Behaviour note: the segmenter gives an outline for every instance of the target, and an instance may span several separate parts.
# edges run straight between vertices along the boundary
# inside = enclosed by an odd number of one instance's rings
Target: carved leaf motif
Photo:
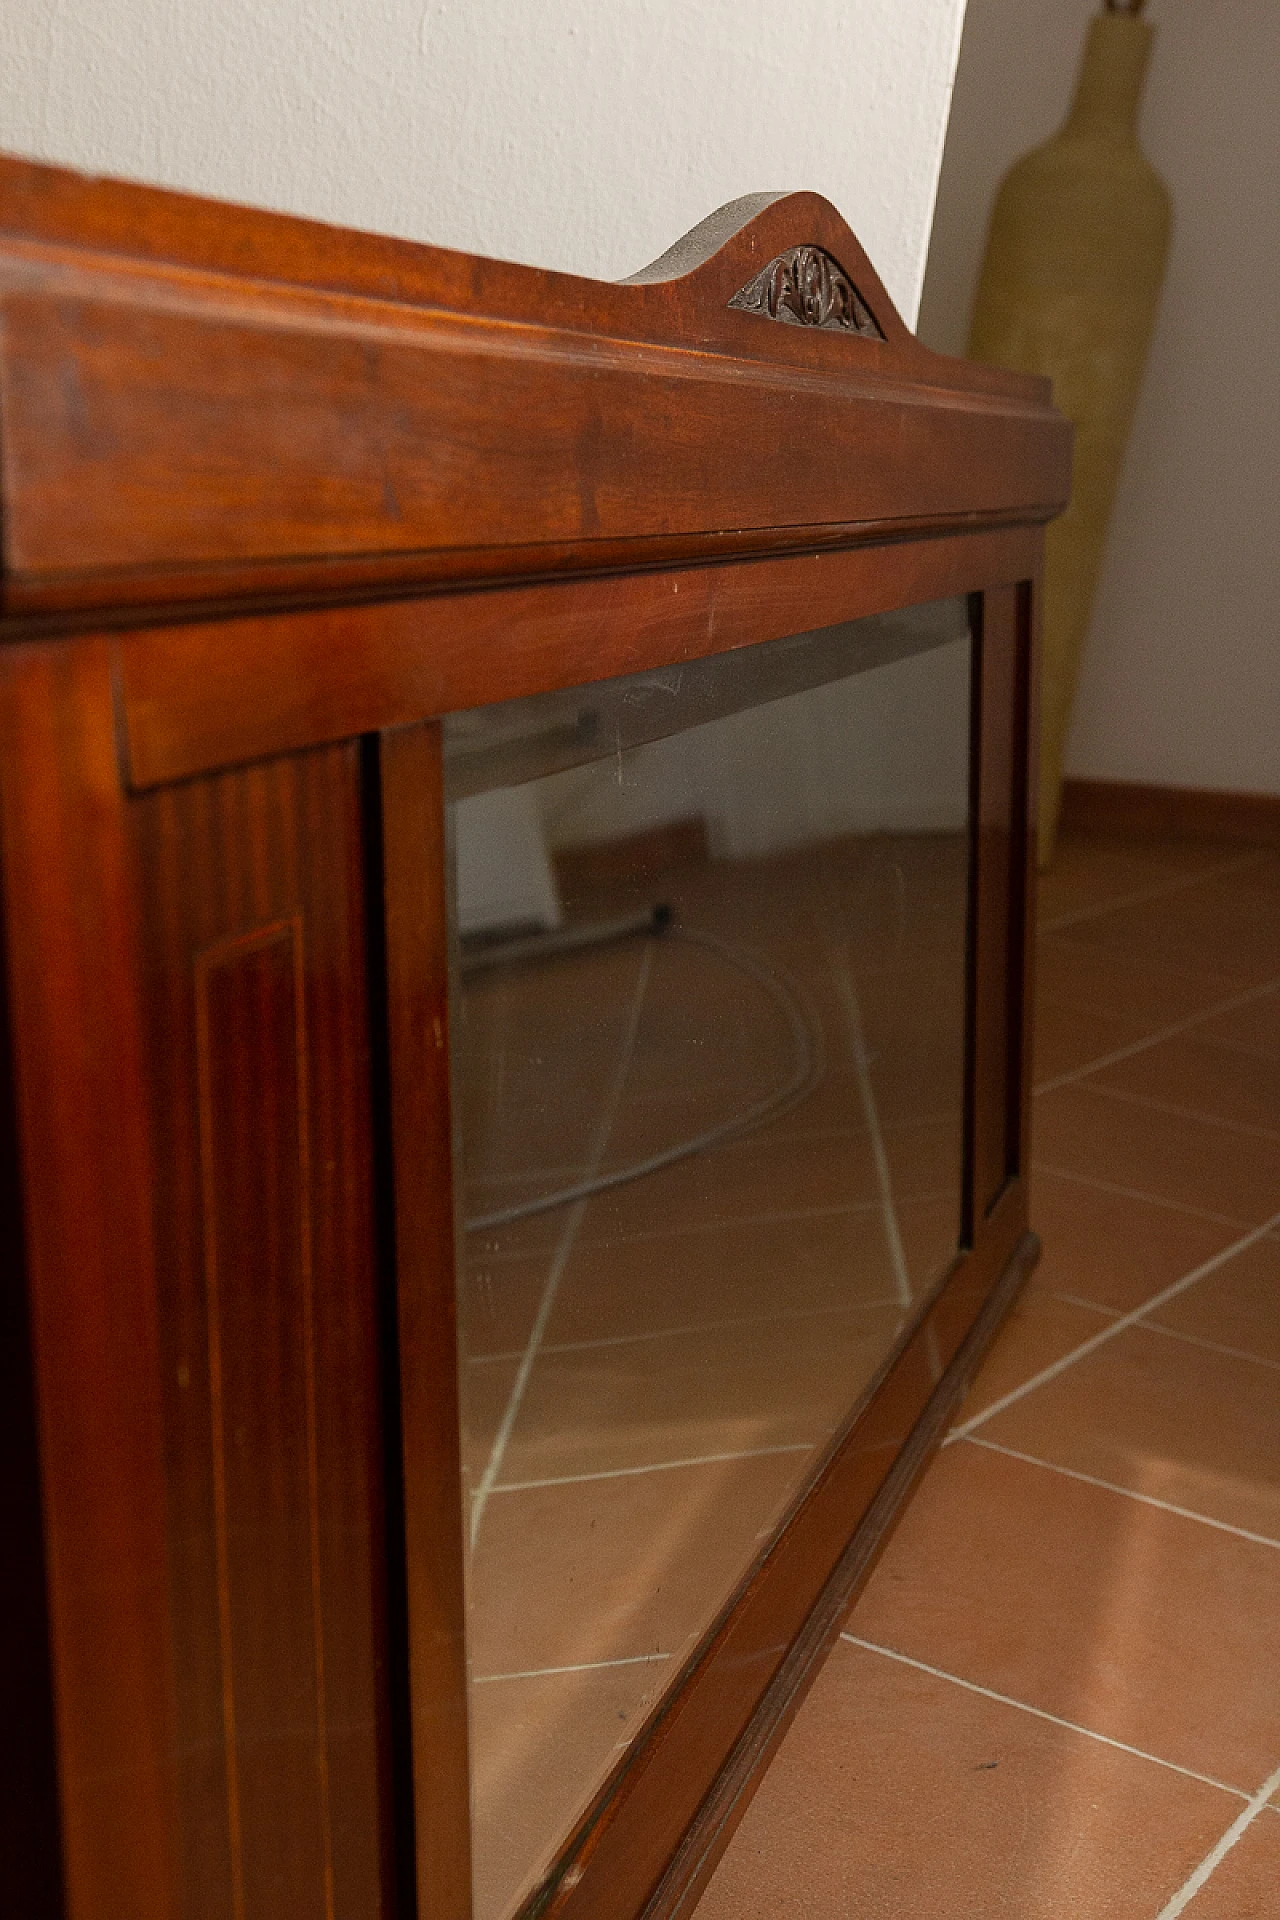
[[[877,340],[885,338],[878,323],[840,265],[821,248],[804,244],[776,257],[729,301],[728,306],[790,324],[846,331]]]

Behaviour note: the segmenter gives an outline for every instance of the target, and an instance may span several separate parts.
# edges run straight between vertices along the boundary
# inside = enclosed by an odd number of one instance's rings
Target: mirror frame
[[[29,1907],[79,1920],[179,1920],[194,1895],[175,1765],[172,1457],[166,1454],[164,1195],[157,1170],[177,1150],[157,1118],[157,936],[141,821],[236,785],[244,811],[217,826],[228,859],[268,845],[261,781],[349,755],[352,883],[365,904],[354,1006],[368,1078],[343,1084],[361,1143],[351,1169],[369,1218],[367,1499],[378,1725],[369,1747],[378,1829],[368,1911],[470,1920],[465,1635],[457,1406],[441,716],[452,711],[696,658],[914,603],[969,594],[975,645],[965,1164],[962,1251],[856,1405],[781,1528],[563,1847],[525,1920],[670,1920],[689,1911],[1035,1254],[1026,1191],[1036,648],[1044,524],[1068,497],[1071,436],[1041,381],[936,356],[913,340],[848,226],[816,195],[758,196],[721,210],[631,283],[608,285],[0,159],[0,455],[3,461],[0,825],[6,953],[0,1215],[24,1255],[1,1299],[15,1382],[0,1418],[13,1467],[11,1534],[23,1571],[9,1598],[0,1680],[33,1737],[0,1765],[0,1796],[18,1811],[10,1858]],[[321,1416],[353,1388],[316,1376]],[[198,1868],[222,1901],[236,1863]]]

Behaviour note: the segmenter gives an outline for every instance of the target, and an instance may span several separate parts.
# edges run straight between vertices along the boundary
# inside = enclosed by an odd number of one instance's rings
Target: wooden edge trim
[[[1026,682],[1027,712],[1025,722],[1022,811],[1024,836],[1021,1013],[1021,1112],[1019,1116],[1019,1167],[1023,1178],[1028,1180],[1032,1163],[1032,1097],[1035,1081],[1035,1020],[1037,979],[1038,853],[1038,808],[1040,777],[1040,729],[1036,719],[1041,708],[1043,573],[1043,555],[1033,575],[1022,584],[1019,597],[1018,625]]]
[[[625,576],[553,582],[293,614],[138,630],[115,639],[130,783],[136,791],[223,767],[506,699],[701,658],[729,649],[1026,577],[1035,569],[1043,535],[1036,525],[891,544]]]
[[[0,1725],[22,1730],[21,1738],[6,1741],[0,1764],[0,1852],[11,1909],[40,1916],[62,1915],[66,1909],[52,1662],[49,1575],[42,1510],[37,1393],[21,1184],[21,1137],[16,1103],[6,915],[0,910],[0,1244],[6,1251],[0,1267],[0,1459],[0,1538],[4,1541],[6,1564],[0,1604]]]
[[[457,1359],[451,1117],[449,1077],[445,824],[440,727],[429,723],[385,733],[377,745],[376,792],[365,799],[380,815],[390,1165],[400,1460],[394,1519],[403,1531],[389,1543],[403,1597],[403,1618],[394,1623],[408,1643],[393,1651],[393,1685],[405,1686],[407,1700],[393,1700],[393,1775],[401,1901],[408,1912],[443,1920],[468,1920],[471,1910],[466,1634]],[[416,1855],[416,1908],[408,1884]],[[412,1771],[412,1801],[404,1792],[406,1770]]]
[[[746,1811],[766,1769],[840,1633],[844,1621],[889,1542],[913,1490],[940,1447],[946,1429],[1002,1323],[1039,1258],[1040,1240],[1030,1231],[1023,1236],[929,1400],[886,1479],[712,1789],[658,1888],[644,1909],[640,1920],[685,1920],[695,1906]]]
[[[171,1920],[177,1909],[172,1663],[146,1042],[141,1020],[135,875],[116,745],[108,648],[97,640],[17,650],[0,660],[0,842],[17,1124],[43,1518],[67,1914],[78,1916],[128,1912],[139,1920]]]
[[[1059,509],[1051,503],[850,521],[475,548],[452,547],[330,557],[287,557],[239,562],[0,575],[0,645],[79,632],[282,615],[501,586],[525,586],[591,576],[616,575],[853,548],[1046,523]]]
[[[1060,826],[1078,831],[1115,834],[1138,839],[1178,838],[1280,849],[1280,794],[1237,792],[1075,778],[1064,780]]]

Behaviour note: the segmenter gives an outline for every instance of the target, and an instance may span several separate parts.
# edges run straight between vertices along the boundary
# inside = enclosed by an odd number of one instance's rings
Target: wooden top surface
[[[758,195],[723,208],[630,283],[602,283],[0,157],[0,486],[3,496],[3,609],[10,633],[90,618],[155,618],[160,610],[319,603],[569,572],[614,572],[1047,518],[1066,500],[1070,429],[1050,408],[1047,383],[935,355],[910,336],[851,230],[816,194]]]

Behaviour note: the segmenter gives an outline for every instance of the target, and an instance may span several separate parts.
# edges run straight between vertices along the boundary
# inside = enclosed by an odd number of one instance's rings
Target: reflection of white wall
[[[619,838],[676,819],[700,816],[708,823],[713,850],[721,858],[747,857],[845,833],[957,830],[965,821],[968,796],[969,648],[959,640],[823,687],[804,691],[628,753],[620,761],[604,760],[539,782],[539,802],[548,837],[557,846]]]
[[[458,802],[455,814],[458,931],[464,934],[502,928],[559,926],[561,918],[559,899],[532,787],[493,790]]]
[[[629,749],[620,757],[601,760],[537,782],[538,805],[549,844],[556,848],[585,844],[599,844],[633,835],[659,825],[707,814],[706,782],[700,776],[699,750],[692,735],[685,733]]]
[[[748,856],[848,833],[958,830],[965,822],[968,802],[969,652],[967,643],[957,642],[820,689],[808,691],[734,717],[719,776],[718,848],[728,857]]]

